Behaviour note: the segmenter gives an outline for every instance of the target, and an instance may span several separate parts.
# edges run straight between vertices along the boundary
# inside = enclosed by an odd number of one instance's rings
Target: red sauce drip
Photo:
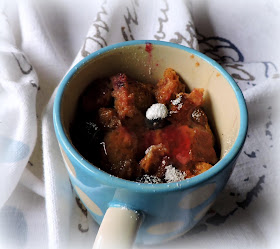
[[[163,133],[162,136],[163,141],[165,141],[164,144],[168,144],[170,149],[170,154],[171,158],[179,163],[179,164],[184,165],[190,160],[190,153],[189,155],[191,142],[190,136],[191,136],[189,127],[185,126],[178,127],[170,126],[165,128]]]
[[[149,53],[151,53],[151,52],[153,48],[151,43],[146,43],[145,51]]]
[[[161,130],[157,130],[151,131],[145,134],[145,144],[147,149],[151,145],[156,145],[161,143],[165,145],[169,150],[168,156],[170,156],[173,161],[180,165],[186,165],[190,160],[190,154],[192,135],[192,130],[186,125],[177,127],[172,125],[166,127]]]

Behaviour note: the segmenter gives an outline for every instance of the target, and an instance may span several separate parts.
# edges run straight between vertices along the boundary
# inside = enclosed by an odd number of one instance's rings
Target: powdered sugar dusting
[[[177,113],[178,113],[179,110],[183,107],[183,103],[181,102],[182,100],[182,95],[180,94],[178,94],[175,100],[171,100],[171,102],[175,107],[176,105],[176,110],[172,111],[170,111],[170,114]]]
[[[148,154],[150,150],[151,150],[153,145],[152,145],[146,149],[145,154]]]
[[[166,160],[162,160],[161,164],[162,162],[162,166],[165,166],[167,164]]]
[[[147,174],[143,175],[139,181],[139,182],[143,183],[152,184],[157,184],[162,182],[161,179],[156,176],[152,175],[148,175]]]
[[[181,95],[177,96],[178,97],[174,100],[171,100],[171,102],[173,105],[177,105],[181,103],[182,97],[182,95]]]
[[[160,103],[156,103],[149,107],[147,111],[146,112],[146,118],[150,120],[161,119],[162,119],[166,118],[168,114],[168,110],[166,106],[165,105]]]
[[[179,103],[177,109],[180,110],[182,108],[183,104],[184,103]]]
[[[171,165],[169,165],[164,168],[166,169],[165,176],[165,181],[168,183],[176,182],[184,180],[186,176],[186,173],[181,171],[177,169]]]
[[[193,111],[192,116],[194,119],[198,119],[201,118],[201,111],[200,113],[198,109],[197,109]]]
[[[98,130],[98,126],[94,123],[89,121],[90,122],[85,122],[85,127],[89,133],[89,134],[93,133],[91,132],[93,128],[96,132]]]

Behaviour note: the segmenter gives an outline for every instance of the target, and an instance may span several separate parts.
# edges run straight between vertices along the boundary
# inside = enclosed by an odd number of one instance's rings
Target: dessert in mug
[[[94,165],[110,174],[124,179],[146,183],[162,183],[180,181],[200,174],[212,167],[218,161],[215,149],[215,139],[209,125],[207,117],[202,107],[204,90],[200,88],[193,89],[190,93],[186,93],[185,85],[181,82],[177,73],[172,68],[167,68],[164,73],[163,78],[159,80],[157,84],[139,82],[129,77],[123,73],[119,73],[107,79],[96,80],[87,87],[80,97],[75,117],[70,130],[71,137],[74,145],[81,155]]]

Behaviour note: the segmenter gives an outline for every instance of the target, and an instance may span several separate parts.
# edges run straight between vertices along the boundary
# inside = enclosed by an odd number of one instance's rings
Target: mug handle
[[[132,248],[136,235],[141,223],[142,219],[142,214],[136,211],[129,209],[125,207],[109,207],[106,212],[103,219],[99,229],[92,249],[117,249],[121,248],[124,249],[128,249]]]

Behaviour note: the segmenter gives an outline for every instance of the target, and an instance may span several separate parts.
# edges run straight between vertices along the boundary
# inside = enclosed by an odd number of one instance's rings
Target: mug
[[[115,44],[101,49],[87,56],[69,71],[58,88],[54,103],[53,116],[55,130],[62,154],[73,188],[95,221],[101,225],[95,241],[94,248],[130,248],[134,242],[143,245],[150,245],[162,243],[180,236],[188,231],[197,224],[214,202],[217,196],[227,183],[246,138],[248,118],[246,105],[241,91],[230,75],[215,61],[203,54],[190,48],[180,45],[167,42],[138,40]],[[162,77],[164,70],[170,66],[178,73],[188,89],[201,88],[205,90],[203,107],[207,115],[219,147],[220,160],[212,167],[205,172],[192,178],[178,182],[155,184],[140,183],[126,180],[108,174],[86,160],[76,149],[72,143],[69,133],[70,126],[73,121],[79,97],[88,85],[96,79],[108,77],[120,72],[125,73],[142,82],[150,82],[155,83]]]

